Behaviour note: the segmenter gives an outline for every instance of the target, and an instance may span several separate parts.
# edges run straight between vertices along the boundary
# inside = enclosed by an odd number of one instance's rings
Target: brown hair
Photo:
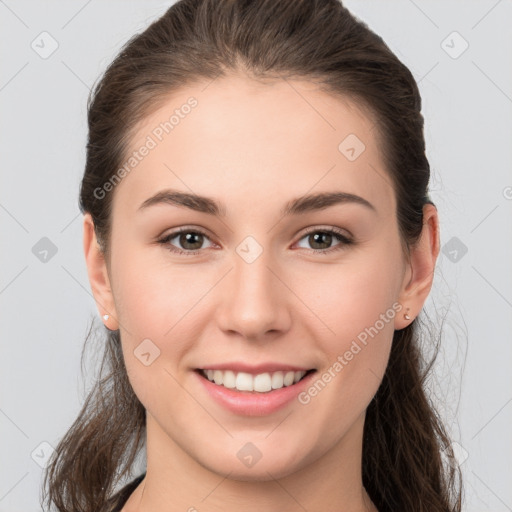
[[[425,151],[420,93],[412,75],[379,37],[336,0],[179,0],[145,30],[128,41],[95,86],[88,101],[88,137],[86,165],[80,192],[80,209],[92,215],[97,237],[109,261],[112,191],[99,200],[96,193],[123,163],[138,123],[159,107],[169,94],[199,80],[209,80],[242,71],[256,79],[298,78],[313,81],[330,94],[351,98],[374,116],[382,156],[397,197],[397,219],[405,251],[419,239],[422,229],[424,203],[432,203],[427,192],[430,170]],[[417,319],[394,335],[389,361],[382,383],[366,411],[362,464],[363,484],[379,511],[461,512],[462,479],[446,431],[423,387],[437,355],[440,338],[433,337],[434,355],[428,363],[420,351],[420,331]],[[104,504],[121,479],[128,476],[145,438],[145,409],[133,392],[127,376],[118,331],[107,332],[100,376],[73,425],[61,440],[44,477],[48,503],[54,503],[59,512],[97,512]],[[443,451],[449,463],[442,460]]]

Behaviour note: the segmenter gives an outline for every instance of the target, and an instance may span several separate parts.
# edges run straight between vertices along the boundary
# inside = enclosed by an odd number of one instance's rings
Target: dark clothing
[[[144,478],[146,474],[144,473],[133,480],[122,488],[108,500],[108,505],[105,510],[108,512],[119,512],[127,501],[130,496],[135,489]]]

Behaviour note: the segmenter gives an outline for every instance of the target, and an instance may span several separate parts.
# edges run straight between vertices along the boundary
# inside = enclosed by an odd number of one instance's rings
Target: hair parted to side
[[[418,240],[422,230],[423,204],[433,202],[428,198],[429,164],[426,158],[420,93],[412,75],[380,38],[336,0],[179,0],[145,30],[128,41],[95,86],[88,101],[88,137],[86,163],[80,194],[80,211],[92,214],[97,237],[109,261],[112,191],[100,200],[94,195],[122,165],[137,124],[161,105],[172,92],[200,80],[210,80],[239,72],[258,79],[304,79],[315,82],[328,93],[351,99],[370,112],[376,123],[375,129],[385,167],[397,197],[397,219],[405,254]],[[435,356],[427,363],[420,349],[421,334],[417,318],[404,329],[395,331],[388,366],[378,391],[368,407],[364,429],[362,467],[363,485],[380,512],[461,512],[462,480],[460,469],[455,463],[450,439],[423,386],[437,355],[440,338],[430,335]],[[118,331],[108,331],[100,374],[75,422],[60,442],[44,475],[45,502],[60,512],[96,512],[103,509],[114,488],[129,473],[145,437],[145,409],[135,395],[128,380]],[[442,461],[441,451],[450,463]]]

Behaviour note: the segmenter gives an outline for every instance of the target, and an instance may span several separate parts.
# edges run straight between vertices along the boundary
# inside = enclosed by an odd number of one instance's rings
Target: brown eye
[[[354,242],[341,232],[332,228],[328,229],[318,229],[318,228],[308,232],[300,239],[302,240],[306,239],[312,250],[319,253],[323,254],[342,249],[346,246],[351,244]],[[332,243],[337,239],[339,243],[333,246]]]
[[[202,248],[205,239],[209,240],[208,236],[204,233],[195,229],[190,229],[182,228],[167,235],[158,241],[160,243],[166,246],[171,252],[175,252],[181,254],[194,255],[199,253]],[[175,243],[170,242],[176,239]]]
[[[182,233],[177,236],[179,241],[180,245],[186,249],[195,250],[199,249],[203,242],[203,235],[199,233],[193,232],[189,232],[185,233]]]
[[[313,249],[326,249],[330,247],[333,240],[333,235],[325,232],[316,232],[308,235],[308,239]]]

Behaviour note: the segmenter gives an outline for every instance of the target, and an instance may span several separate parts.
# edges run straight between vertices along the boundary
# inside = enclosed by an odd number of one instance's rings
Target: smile
[[[265,393],[278,389],[291,386],[299,382],[308,374],[315,370],[303,371],[284,371],[266,372],[254,375],[246,372],[235,372],[231,370],[207,369],[199,369],[200,374],[211,382],[229,389],[248,392]]]

